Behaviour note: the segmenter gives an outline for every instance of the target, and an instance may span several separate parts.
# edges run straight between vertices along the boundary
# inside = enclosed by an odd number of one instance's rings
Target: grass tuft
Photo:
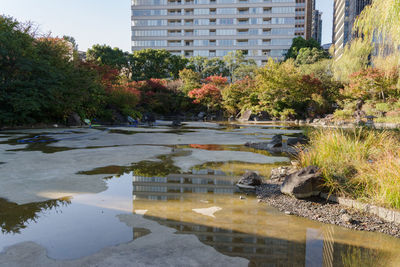
[[[315,130],[310,134],[310,144],[301,150],[298,156],[301,166],[315,165],[319,167],[325,180],[325,186],[333,193],[363,200],[367,202],[394,208],[400,209],[400,144],[398,135],[394,132],[363,129],[346,130],[336,129]]]

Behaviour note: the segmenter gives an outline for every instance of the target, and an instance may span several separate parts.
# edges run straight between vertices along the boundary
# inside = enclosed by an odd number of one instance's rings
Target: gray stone
[[[251,110],[246,110],[242,115],[240,118],[241,121],[249,121],[252,114]]]
[[[298,137],[292,137],[287,139],[287,145],[290,146],[294,146],[302,144],[306,144],[307,142],[307,141],[306,137],[302,136]]]
[[[295,169],[293,167],[285,166],[280,166],[282,167],[275,168],[271,170],[271,174],[270,179],[272,180],[283,181],[286,177],[288,175],[291,173],[293,173]]]
[[[281,193],[293,196],[296,198],[307,198],[312,196],[316,196],[320,194],[323,182],[323,180],[319,173],[319,169],[315,166],[309,166],[291,174],[286,177],[285,180],[281,186]]]
[[[252,189],[256,187],[254,186],[258,186],[262,184],[262,179],[257,173],[253,172],[246,172],[238,182],[237,185],[238,187],[243,188]]]
[[[353,220],[351,216],[346,213],[341,216],[341,220],[345,223],[348,223],[349,224],[353,222]]]
[[[83,125],[80,117],[76,112],[74,112],[70,114],[67,119],[67,126],[81,126]]]

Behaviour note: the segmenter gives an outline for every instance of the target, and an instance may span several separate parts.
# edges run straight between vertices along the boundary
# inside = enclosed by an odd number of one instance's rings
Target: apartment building
[[[350,42],[353,36],[352,30],[357,17],[362,11],[365,7],[371,3],[371,0],[334,0],[334,7],[333,28],[333,32],[332,41],[335,46],[335,56],[339,57],[342,55],[344,47]]]
[[[311,37],[312,4],[316,0],[132,0],[132,51],[148,48],[165,49],[176,55],[182,55],[188,57],[196,56],[213,57],[223,57],[231,51],[242,50],[247,57],[253,59],[259,64],[265,63],[269,57],[282,58],[290,47],[295,36],[302,36],[306,38]],[[307,16],[310,11],[311,16]]]

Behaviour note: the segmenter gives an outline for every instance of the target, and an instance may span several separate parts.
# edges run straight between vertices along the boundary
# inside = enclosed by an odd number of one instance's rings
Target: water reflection
[[[195,234],[202,243],[213,247],[219,252],[229,256],[247,258],[250,262],[249,266],[364,266],[359,264],[367,262],[375,266],[381,266],[389,258],[395,262],[399,262],[397,255],[383,249],[383,243],[394,241],[389,237],[376,234],[358,232],[347,230],[334,226],[327,226],[300,218],[282,215],[275,210],[261,205],[251,196],[246,196],[245,200],[240,200],[239,195],[244,195],[234,185],[236,180],[230,176],[226,176],[222,171],[202,169],[193,171],[192,174],[176,174],[163,177],[153,177],[133,176],[133,202],[134,210],[146,211],[144,218],[154,220],[163,225],[176,229],[178,234]],[[218,207],[222,210],[215,213],[215,217],[194,213],[192,209]],[[367,243],[372,240],[377,241],[380,245]],[[399,240],[396,240],[396,247],[400,248]]]
[[[152,233],[147,228],[149,220],[157,222],[161,225],[176,229],[176,234],[185,234],[194,235],[204,244],[212,247],[222,254],[233,257],[242,257],[249,260],[251,266],[398,266],[400,262],[398,252],[400,248],[400,240],[381,234],[358,232],[323,224],[292,216],[287,216],[263,204],[258,203],[255,197],[239,191],[235,186],[236,178],[221,170],[208,168],[194,169],[189,173],[181,174],[173,171],[153,170],[157,166],[153,165],[107,180],[108,189],[103,193],[82,195],[69,199],[19,205],[2,200],[0,202],[0,219],[2,232],[0,234],[0,251],[6,247],[26,241],[33,241],[46,248],[49,257],[57,259],[74,259],[91,255],[99,251],[103,248],[133,241],[138,238]],[[131,227],[117,219],[120,214],[141,214],[132,217],[130,225],[136,225],[139,227]],[[212,216],[194,211],[215,208]],[[164,156],[164,162],[168,162],[168,158]]]
[[[0,228],[3,233],[20,233],[21,229],[25,229],[30,222],[36,222],[42,212],[53,210],[56,211],[62,207],[68,206],[71,202],[69,198],[62,199],[58,200],[51,200],[43,202],[35,203],[31,203],[23,205],[19,205],[0,198]]]

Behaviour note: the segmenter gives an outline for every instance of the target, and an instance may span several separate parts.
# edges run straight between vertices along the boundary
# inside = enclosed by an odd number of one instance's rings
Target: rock
[[[291,165],[295,168],[299,167],[300,165],[299,161],[295,160],[292,160],[291,163]]]
[[[288,215],[293,215],[293,213],[289,211],[285,211],[285,214]]]
[[[155,115],[151,113],[147,112],[149,113],[146,113],[143,117],[142,122],[146,123],[150,126],[153,126],[156,120]]]
[[[123,116],[120,112],[120,111],[114,108],[111,108],[112,114],[112,122],[115,124],[128,124],[128,122],[127,117]]]
[[[80,117],[76,112],[74,112],[70,114],[67,119],[67,126],[81,126],[83,125]]]
[[[251,147],[256,149],[265,150],[266,150],[272,153],[284,153],[282,152],[291,153],[296,153],[295,149],[291,147],[288,147],[286,141],[284,144],[282,141],[282,135],[275,135],[270,142],[250,143],[246,143],[245,146]]]
[[[204,119],[206,116],[207,115],[203,112],[200,112],[197,116],[198,119],[200,120],[204,120]]]
[[[348,223],[349,224],[353,222],[353,220],[351,216],[346,213],[341,216],[341,221],[345,223]]]
[[[314,166],[309,166],[291,174],[286,177],[280,189],[283,194],[294,196],[296,198],[307,198],[313,196],[319,195],[323,184],[323,180],[320,175],[318,167]]]
[[[178,127],[182,126],[181,118],[179,116],[175,118],[173,119],[175,120],[173,120],[171,125],[174,127]]]
[[[292,137],[287,139],[287,145],[290,146],[294,146],[302,144],[307,144],[308,141],[307,140],[305,136],[301,136],[299,137]]]
[[[270,179],[272,180],[276,180],[281,181],[287,176],[289,171],[290,171],[290,167],[286,166],[282,166],[282,167],[275,168],[271,170],[271,175]]]
[[[241,121],[249,121],[252,114],[251,110],[246,110],[242,115],[240,118]]]
[[[282,147],[282,135],[274,135],[272,138],[272,139],[268,144],[269,147],[271,148]]]
[[[262,183],[262,179],[257,173],[253,172],[246,172],[238,182],[237,185],[239,188],[250,189],[255,189],[255,187],[261,185]]]

